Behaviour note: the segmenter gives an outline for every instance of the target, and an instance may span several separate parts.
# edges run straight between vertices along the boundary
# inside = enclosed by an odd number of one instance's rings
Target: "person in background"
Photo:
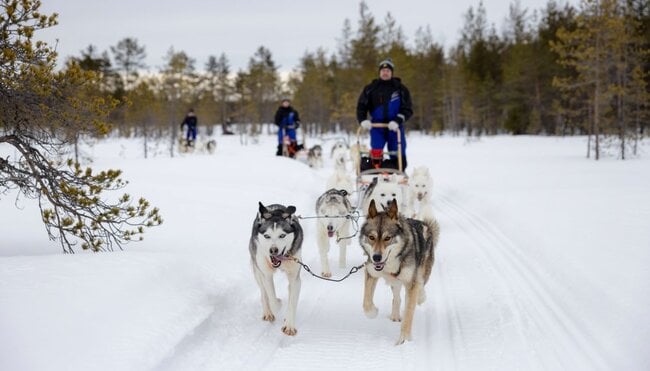
[[[195,141],[196,141],[198,120],[194,112],[194,108],[190,108],[181,125],[181,129],[182,131],[184,126],[187,126],[186,137],[186,146],[193,146]]]
[[[288,150],[290,157],[298,150],[296,131],[300,124],[299,112],[293,108],[289,99],[283,98],[280,106],[276,112],[274,121],[276,126],[278,126],[278,142],[276,154],[278,156],[283,156],[282,148],[285,135],[289,137],[290,142]]]

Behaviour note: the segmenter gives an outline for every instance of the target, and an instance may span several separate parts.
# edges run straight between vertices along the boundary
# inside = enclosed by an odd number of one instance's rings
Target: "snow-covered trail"
[[[416,308],[412,342],[394,347],[400,325],[389,320],[391,290],[381,281],[374,297],[380,316],[367,320],[362,310],[363,275],[358,272],[340,284],[319,280],[303,271],[295,337],[287,337],[280,332],[285,306],[273,324],[262,321],[259,291],[249,267],[248,238],[258,202],[294,204],[300,215],[311,216],[333,166],[327,157],[324,170],[313,170],[294,160],[273,157],[273,136],[261,137],[260,145],[241,146],[237,138],[222,137],[215,155],[187,155],[170,159],[163,156],[142,160],[137,142],[111,141],[93,147],[96,168],[121,167],[130,183],[129,193],[143,195],[163,211],[164,224],[145,236],[145,241],[116,254],[59,256],[56,244],[48,244],[33,204],[22,202],[31,212],[0,209],[0,232],[10,238],[0,241],[0,344],[11,344],[0,348],[0,369],[212,370],[385,369],[446,370],[565,370],[646,369],[650,362],[644,348],[650,339],[650,326],[644,315],[650,302],[649,231],[644,227],[650,208],[650,160],[594,164],[574,157],[579,139],[525,138],[491,138],[468,145],[460,138],[411,137],[409,164],[429,166],[434,176],[433,210],[442,227],[426,303]],[[314,220],[301,221],[305,234],[303,261],[320,273]],[[337,249],[332,243],[329,262],[336,278],[364,260],[356,238],[348,249],[348,268],[337,268]],[[285,304],[287,300],[287,281],[281,273],[276,276],[276,291]],[[101,344],[79,352],[70,344]],[[624,192],[624,202],[611,201]]]

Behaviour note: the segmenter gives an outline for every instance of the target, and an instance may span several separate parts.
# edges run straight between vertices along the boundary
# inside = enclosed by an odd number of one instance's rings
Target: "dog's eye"
[[[265,239],[269,239],[272,237],[270,235],[266,234],[263,235]]]
[[[281,239],[284,239],[286,236],[286,234],[282,234],[278,237]]]
[[[390,241],[392,238],[391,236],[385,236],[383,240],[386,242]]]
[[[379,194],[382,196],[380,197],[384,197],[387,195],[384,193]]]
[[[369,237],[368,235],[368,239],[371,241],[374,241],[375,240],[375,236],[371,235]]]

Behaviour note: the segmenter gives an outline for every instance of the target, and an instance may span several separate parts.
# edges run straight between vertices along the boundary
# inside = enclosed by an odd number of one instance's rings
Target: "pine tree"
[[[23,0],[0,2],[0,94],[0,146],[11,146],[16,154],[0,159],[0,196],[14,190],[25,197],[37,199],[43,222],[50,238],[59,242],[64,252],[73,253],[76,246],[94,251],[113,250],[134,239],[140,239],[145,227],[162,223],[157,207],[152,209],[148,201],[142,198],[135,202],[126,194],[115,201],[107,201],[105,191],[121,189],[125,184],[119,170],[109,170],[96,173],[90,168],[82,168],[80,164],[72,160],[65,160],[73,132],[93,136],[105,135],[110,128],[104,121],[115,102],[97,94],[100,85],[97,73],[83,70],[73,59],[60,71],[55,71],[56,53],[45,43],[32,40],[36,31],[53,26],[57,23],[57,16],[40,13],[40,1]]]

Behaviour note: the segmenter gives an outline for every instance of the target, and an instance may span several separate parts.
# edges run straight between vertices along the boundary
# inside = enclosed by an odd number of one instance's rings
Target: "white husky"
[[[361,210],[368,210],[371,201],[374,200],[380,210],[387,209],[390,202],[395,199],[397,202],[400,209],[404,215],[409,215],[407,201],[405,186],[399,184],[397,176],[393,174],[388,176],[379,176],[374,178],[364,193],[361,205]]]
[[[335,170],[341,170],[345,171],[346,169],[346,163],[349,151],[346,147],[338,146],[340,147],[335,147],[332,152],[332,158],[334,161],[334,166]]]
[[[433,180],[427,167],[422,166],[414,169],[409,181],[409,200],[411,212],[411,217],[418,220],[431,219],[433,218],[433,214],[431,202],[431,195],[433,187]]]
[[[318,221],[317,241],[321,258],[322,274],[325,277],[331,277],[331,272],[328,259],[329,243],[329,238],[336,237],[340,249],[339,254],[339,266],[344,269],[346,265],[346,250],[351,241],[350,225],[350,221],[347,217],[351,213],[352,207],[347,197],[348,195],[347,191],[336,189],[330,189],[319,197],[316,203],[316,212],[319,217]]]

